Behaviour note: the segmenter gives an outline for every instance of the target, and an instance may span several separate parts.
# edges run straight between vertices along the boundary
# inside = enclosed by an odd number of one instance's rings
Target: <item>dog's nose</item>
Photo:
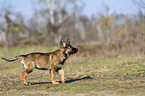
[[[75,48],[76,52],[78,52],[78,48]]]

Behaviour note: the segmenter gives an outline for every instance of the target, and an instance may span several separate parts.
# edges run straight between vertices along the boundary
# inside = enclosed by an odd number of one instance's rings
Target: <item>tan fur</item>
[[[69,42],[68,40],[66,44],[64,41],[61,41],[60,46],[61,44],[60,49],[50,53],[28,53],[30,54],[16,56],[15,58],[11,59],[1,58],[3,59],[10,62],[13,61],[18,60],[16,59],[21,58],[22,60],[21,62],[24,67],[24,69],[20,74],[20,79],[25,85],[29,85],[28,84],[25,79],[28,74],[32,72],[36,67],[36,69],[45,70],[49,70],[50,76],[50,78],[53,84],[57,84],[59,83],[55,81],[54,76],[55,72],[58,72],[61,76],[61,80],[63,84],[65,82],[64,77],[64,71],[61,67],[69,56],[72,54],[70,53],[75,54],[78,50],[77,48],[73,48],[70,44],[70,40]]]
[[[59,65],[61,61],[61,59],[65,59],[66,58],[64,54],[63,55],[61,50],[59,50],[51,54],[47,55],[37,54],[38,53],[26,56],[23,60],[25,63],[25,65],[24,65],[26,69],[23,70],[20,74],[20,78],[22,82],[26,85],[28,85],[25,79],[25,76],[29,74],[31,72],[37,67],[38,69],[49,68],[48,71],[49,69],[50,74],[50,78],[53,84],[57,84],[59,83],[55,81],[54,78],[54,74]],[[64,79],[64,72],[62,72],[58,71],[61,75],[62,77],[60,78],[63,78],[63,81],[61,82],[65,82]],[[62,69],[60,70],[62,71]]]

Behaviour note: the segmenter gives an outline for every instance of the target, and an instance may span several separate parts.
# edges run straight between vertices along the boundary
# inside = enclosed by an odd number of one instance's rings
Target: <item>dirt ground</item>
[[[99,43],[81,44],[77,45],[79,52],[75,55],[68,59],[63,68],[65,72],[65,77],[66,83],[61,83],[60,77],[56,72],[56,81],[60,82],[60,85],[54,85],[50,82],[49,75],[48,71],[44,71],[36,70],[30,74],[26,77],[27,82],[31,84],[30,86],[23,85],[19,78],[19,75],[22,70],[20,64],[20,60],[8,63],[0,59],[0,95],[3,96],[21,96],[19,95],[26,96],[68,96],[95,96],[123,96],[127,95],[134,96],[141,96],[145,95],[144,88],[145,90],[145,67],[144,46],[140,43],[133,40],[127,40],[123,42],[117,41],[107,44]],[[18,48],[10,53],[9,57],[13,57],[13,55],[18,55],[30,51],[36,51],[41,49],[42,51],[46,51],[49,49],[40,47],[36,49],[24,48]],[[9,49],[13,50],[14,48]],[[50,50],[54,50],[53,48]],[[4,52],[0,51],[2,53]]]

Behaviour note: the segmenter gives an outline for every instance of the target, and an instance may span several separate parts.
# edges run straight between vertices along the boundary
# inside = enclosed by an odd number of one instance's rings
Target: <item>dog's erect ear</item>
[[[69,44],[70,44],[70,40],[68,38],[66,43]]]
[[[61,46],[66,47],[66,44],[64,40],[62,39],[61,38],[60,44]]]

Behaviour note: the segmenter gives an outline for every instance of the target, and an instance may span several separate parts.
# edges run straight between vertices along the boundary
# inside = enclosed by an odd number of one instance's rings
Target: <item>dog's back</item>
[[[64,72],[62,68],[61,67],[69,56],[78,52],[78,49],[73,47],[70,43],[69,38],[66,43],[64,40],[61,40],[60,43],[60,49],[57,50],[53,52],[47,53],[43,53],[37,52],[31,53],[24,55],[20,55],[10,59],[8,58],[1,58],[3,59],[10,62],[14,61],[20,58],[22,59],[21,64],[23,67],[24,65],[24,69],[20,74],[20,79],[25,85],[29,85],[28,84],[25,79],[26,75],[27,75],[31,72],[36,68],[37,69],[44,70],[48,70],[49,68],[50,78],[53,84],[57,84],[59,83],[54,80],[54,75],[56,71],[61,75],[62,80],[60,80],[64,83],[65,82],[64,77]]]

